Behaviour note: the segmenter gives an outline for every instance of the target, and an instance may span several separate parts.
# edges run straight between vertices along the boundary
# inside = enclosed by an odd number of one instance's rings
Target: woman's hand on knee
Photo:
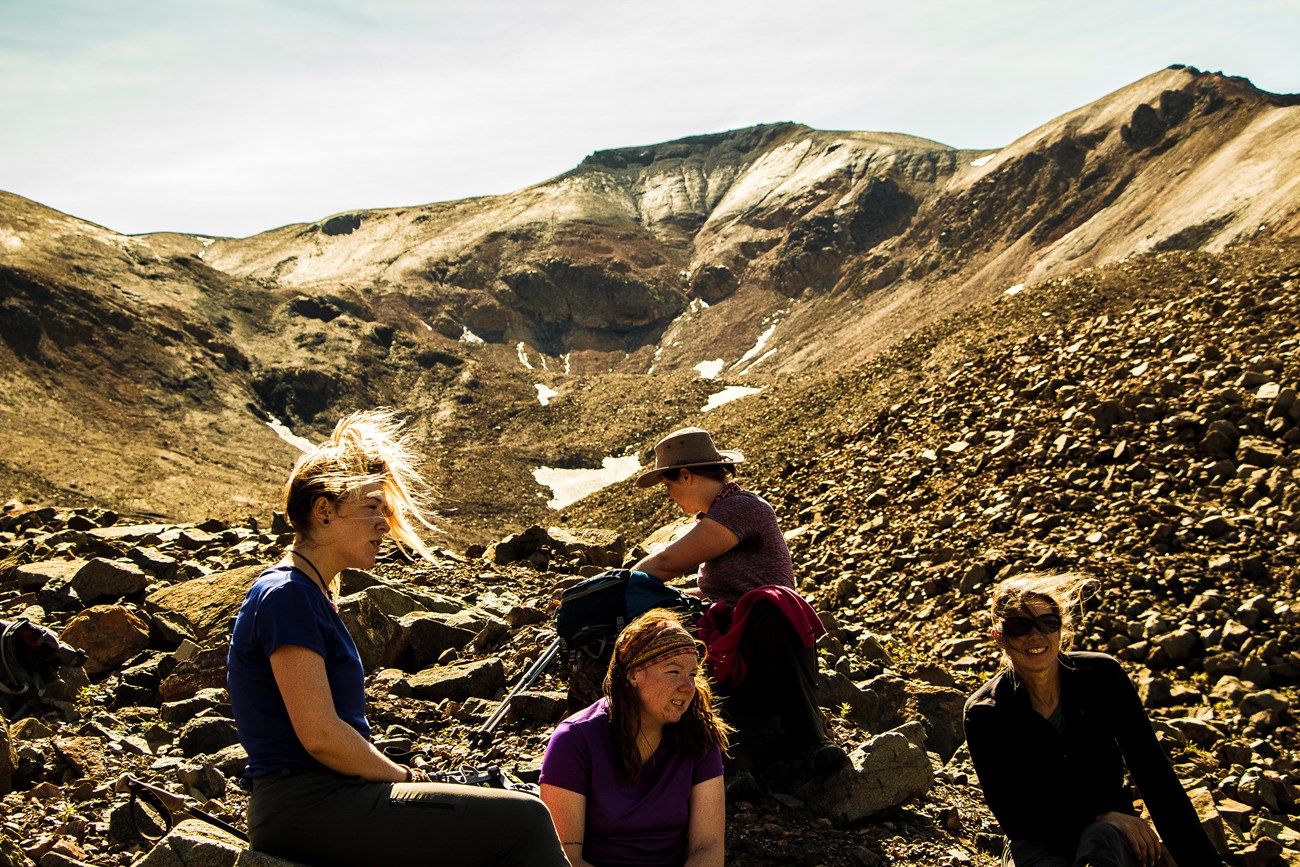
[[[1099,816],[1098,821],[1105,822],[1117,828],[1126,838],[1137,861],[1145,867],[1153,865],[1160,856],[1161,846],[1159,839],[1149,824],[1142,818],[1125,813],[1112,811]]]

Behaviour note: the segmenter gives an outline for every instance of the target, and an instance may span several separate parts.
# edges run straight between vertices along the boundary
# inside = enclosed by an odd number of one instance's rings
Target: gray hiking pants
[[[434,864],[452,867],[568,867],[547,809],[538,798],[522,793],[465,785],[429,783],[370,783],[328,772],[274,773],[255,781],[247,815],[251,849],[317,867],[389,864]]]
[[[1104,822],[1095,822],[1084,829],[1073,858],[1065,857],[1044,845],[1033,840],[1020,840],[1008,843],[1002,858],[1002,867],[1140,867],[1126,838],[1116,827]]]

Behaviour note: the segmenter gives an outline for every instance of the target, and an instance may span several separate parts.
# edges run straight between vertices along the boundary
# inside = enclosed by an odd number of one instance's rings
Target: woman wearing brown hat
[[[815,612],[796,591],[790,554],[771,505],[735,482],[735,465],[745,460],[741,451],[717,449],[707,431],[687,427],[666,436],[654,446],[655,466],[638,477],[637,485],[645,488],[662,481],[670,498],[697,522],[683,537],[638,562],[633,568],[665,581],[698,570],[700,593],[714,601],[698,628],[709,647],[710,672],[725,700],[726,714],[737,728],[741,741],[734,754],[727,791],[732,800],[755,796],[759,792],[745,748],[746,733],[765,719],[779,718],[789,745],[818,773],[829,773],[844,764],[846,754],[827,739],[825,721],[815,701],[817,670],[813,643],[825,630]]]

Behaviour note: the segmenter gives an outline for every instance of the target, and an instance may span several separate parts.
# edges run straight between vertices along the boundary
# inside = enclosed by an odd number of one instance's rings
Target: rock
[[[447,649],[462,649],[472,641],[481,627],[481,621],[471,613],[464,612],[455,614],[417,613],[398,619],[398,626],[406,636],[406,649],[403,660],[407,669],[418,670],[436,662]]]
[[[87,536],[106,542],[119,542],[135,545],[147,539],[159,537],[174,529],[171,525],[164,524],[116,525],[88,531]]]
[[[1211,747],[1221,739],[1223,735],[1219,729],[1205,720],[1194,718],[1177,718],[1169,720],[1169,724],[1175,728],[1190,742],[1202,748]]]
[[[860,638],[857,651],[859,658],[865,661],[878,661],[888,667],[894,664],[892,657],[877,637],[869,633],[864,633]]]
[[[150,546],[133,547],[128,553],[130,560],[146,573],[161,581],[171,581],[176,578],[179,570],[179,562],[174,558]]]
[[[590,528],[577,528],[549,527],[547,533],[553,544],[581,564],[609,568],[620,567],[627,550],[627,541],[619,534],[609,530]]]
[[[94,780],[102,779],[106,774],[106,767],[104,761],[104,740],[98,737],[77,736],[75,737],[57,737],[51,740],[53,747],[74,777],[87,777]]]
[[[97,605],[86,609],[71,618],[60,635],[60,640],[88,654],[84,670],[91,675],[101,673],[116,666],[140,652],[147,646],[149,633],[147,623],[133,611],[120,605]]]
[[[1228,651],[1207,656],[1202,661],[1203,670],[1213,679],[1225,675],[1235,675],[1241,671],[1243,660],[1241,655],[1235,651]]]
[[[247,764],[247,754],[241,744],[236,743],[223,748],[209,757],[212,767],[216,768],[221,774],[228,778],[235,778],[241,775]]]
[[[226,779],[216,767],[203,763],[185,763],[176,768],[177,779],[193,797],[200,801],[223,798],[226,791]]]
[[[963,712],[966,697],[964,693],[949,688],[913,687],[910,700],[924,721],[926,733],[924,748],[939,755],[945,764],[964,741]]]
[[[6,833],[0,833],[0,867],[36,867],[35,863],[24,853],[18,842],[12,839]]]
[[[1198,632],[1189,626],[1183,626],[1178,630],[1154,639],[1153,643],[1164,651],[1169,661],[1176,664],[1184,662],[1192,658],[1200,645],[1201,640]]]
[[[964,594],[970,593],[984,585],[988,579],[988,570],[984,563],[972,563],[963,574],[958,584],[960,592]]]
[[[1090,413],[1093,420],[1093,425],[1097,432],[1103,435],[1109,435],[1114,425],[1120,421],[1123,416],[1123,410],[1118,401],[1110,400],[1101,403],[1092,409]]]
[[[69,583],[74,575],[86,564],[85,560],[48,560],[17,566],[12,573],[12,578],[19,590],[26,592],[39,590],[49,584],[56,586],[63,586]]]
[[[1236,457],[1238,464],[1265,468],[1274,466],[1281,458],[1282,450],[1271,441],[1261,437],[1249,436],[1241,438],[1237,445]]]
[[[225,690],[226,660],[228,652],[228,642],[223,639],[205,647],[189,659],[178,663],[175,669],[163,679],[158,688],[160,701],[167,703],[179,701],[193,696],[205,689],[214,688]]]
[[[45,853],[38,863],[40,867],[95,867],[89,863],[60,850],[57,843],[56,847]]]
[[[211,716],[193,719],[183,725],[175,741],[184,756],[191,757],[213,753],[238,742],[236,727],[233,719]]]
[[[927,792],[932,784],[934,776],[927,753],[898,731],[890,731],[876,736],[850,754],[850,763],[830,777],[808,783],[797,792],[814,812],[828,818],[837,825],[847,825],[884,814]]]
[[[206,712],[214,711],[229,714],[229,700],[225,688],[205,688],[189,697],[179,700],[162,704],[159,715],[163,722],[170,724],[181,724]]]
[[[251,584],[266,567],[262,565],[252,565],[188,580],[150,594],[145,601],[146,610],[153,612],[166,611],[181,615],[195,631],[195,636],[201,640],[215,634],[228,635],[234,619]]]
[[[85,604],[92,604],[104,600],[116,600],[142,592],[148,583],[148,577],[135,563],[99,558],[94,558],[86,563],[72,578],[71,585]]]
[[[12,779],[18,765],[18,758],[10,732],[9,726],[3,714],[0,714],[0,797],[12,791]]]
[[[472,696],[491,698],[505,685],[504,666],[498,658],[488,659],[426,669],[406,678],[411,694],[418,698],[430,701],[450,700],[463,701]]]
[[[410,613],[419,607],[416,601],[409,596],[393,588],[383,584],[378,584],[362,591],[381,611],[391,617],[398,618]],[[345,604],[346,598],[339,601],[340,609]]]
[[[167,648],[177,648],[184,642],[194,643],[196,639],[195,630],[185,617],[179,613],[165,610],[158,610],[148,613],[151,646]]]
[[[1173,685],[1169,678],[1162,676],[1148,676],[1138,678],[1137,689],[1143,705],[1147,708],[1156,708],[1171,704],[1172,689]]]
[[[1214,796],[1208,788],[1202,787],[1197,787],[1186,792],[1201,821],[1202,826],[1211,842],[1219,852],[1227,852],[1229,847],[1223,820],[1215,804]]]
[[[818,702],[832,714],[845,716],[860,727],[868,731],[877,730],[880,724],[880,700],[878,695],[870,689],[860,689],[846,675],[832,670],[819,672]]]
[[[564,719],[567,714],[567,693],[558,691],[525,691],[519,693],[511,700],[510,711],[510,718],[526,725],[539,726],[552,726]]]
[[[1210,423],[1200,444],[1202,449],[1209,455],[1230,455],[1234,453],[1240,438],[1240,433],[1235,425],[1223,419],[1219,419]]]
[[[366,671],[391,666],[401,654],[407,637],[396,621],[385,613],[366,592],[340,600],[338,612],[353,640]]]
[[[1270,867],[1282,854],[1284,849],[1280,842],[1270,837],[1262,837],[1252,843],[1241,851],[1246,867]]]
[[[131,666],[120,671],[118,686],[114,694],[115,704],[119,706],[130,705],[156,705],[158,688],[163,678],[175,668],[176,661],[164,652],[157,651],[133,662]]]
[[[295,867],[296,863],[247,849],[244,841],[206,822],[195,819],[186,819],[179,822],[142,858],[133,863],[133,867]]]

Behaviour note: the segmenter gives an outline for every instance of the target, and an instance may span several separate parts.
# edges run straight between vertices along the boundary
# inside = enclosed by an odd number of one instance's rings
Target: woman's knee
[[[1108,867],[1137,867],[1137,861],[1127,838],[1119,828],[1107,822],[1098,822],[1088,825],[1081,834],[1075,863],[1094,863]]]

